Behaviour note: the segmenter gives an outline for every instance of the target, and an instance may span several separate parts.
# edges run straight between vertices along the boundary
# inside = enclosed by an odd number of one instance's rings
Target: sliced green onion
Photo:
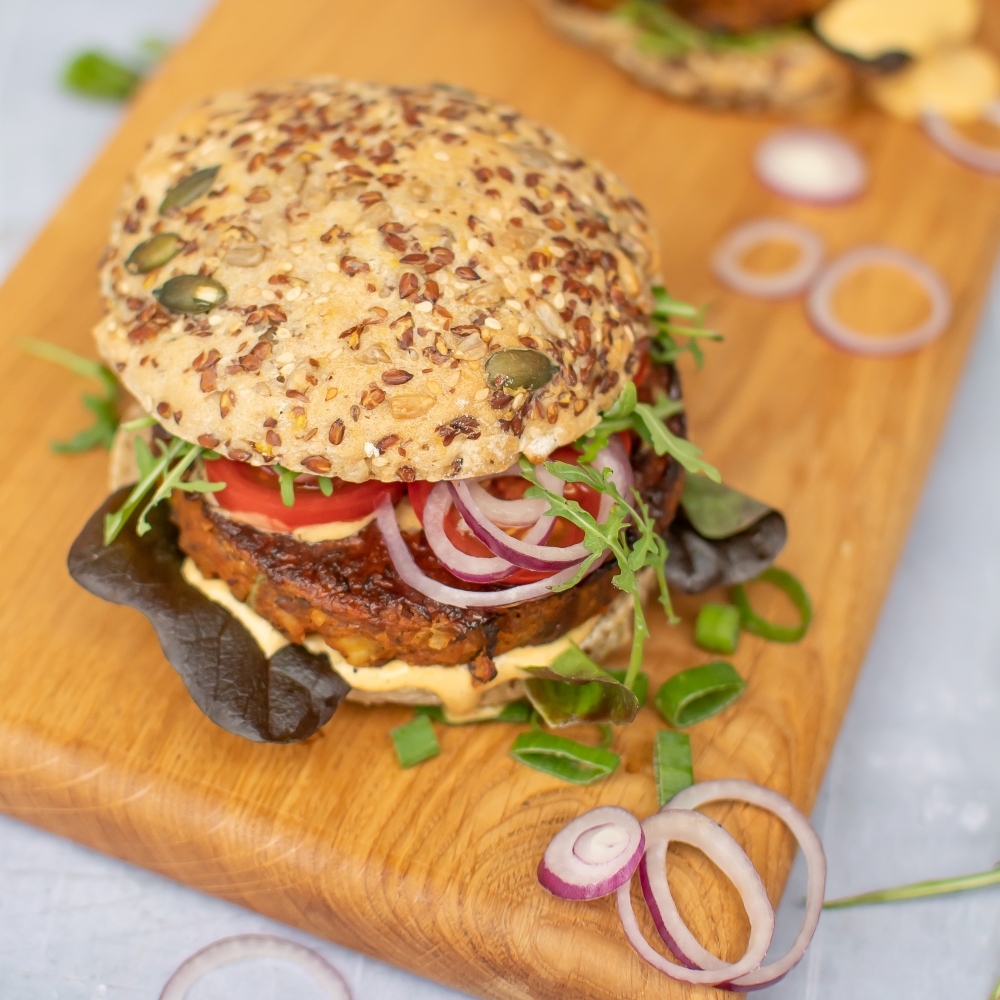
[[[613,731],[610,724],[602,723],[597,725],[602,737],[598,743],[598,747],[606,750],[612,745],[613,739]]]
[[[620,763],[620,757],[605,748],[587,746],[560,736],[537,730],[519,735],[513,743],[510,754],[524,765],[573,784],[585,785],[611,775]]]
[[[661,808],[677,793],[693,784],[693,770],[690,740],[687,734],[666,730],[657,731],[654,747],[654,771],[656,779],[658,804]]]
[[[319,487],[322,494],[327,497],[331,496],[333,492],[333,485],[331,477],[319,476],[318,481]]]
[[[790,643],[799,641],[804,637],[812,618],[812,607],[810,599],[802,584],[788,571],[772,566],[766,570],[752,582],[768,582],[782,590],[790,599],[798,611],[801,619],[800,626],[784,626],[769,622],[758,615],[751,606],[743,584],[737,585],[731,590],[731,598],[740,613],[742,628],[747,631],[771,641]]]
[[[990,996],[990,1000],[1000,1000],[1000,981],[998,981],[995,986]]]
[[[415,713],[427,717],[433,721],[448,725],[459,726],[498,722],[524,724],[530,721],[534,710],[527,700],[521,700],[508,703],[495,715],[487,717],[460,721],[454,721],[446,716],[441,706],[437,705],[421,705],[415,706]]]
[[[440,750],[431,721],[427,716],[421,714],[409,722],[394,728],[390,732],[400,764],[405,769],[439,754]]]
[[[702,605],[695,624],[695,643],[704,650],[731,655],[736,651],[740,633],[740,611],[732,604],[710,603]]]
[[[714,661],[709,663],[684,670],[672,677],[661,686],[654,700],[655,706],[669,723],[676,728],[687,728],[720,712],[732,703],[745,689],[746,683],[727,661]]]
[[[925,898],[980,888],[1000,883],[1000,864],[989,870],[968,875],[925,881],[892,888],[884,889],[825,902],[824,909],[835,909],[861,905]]]
[[[644,707],[648,698],[649,680],[649,676],[645,671],[640,671],[635,677],[631,690],[636,697],[640,708]],[[627,669],[615,669],[605,671],[619,683],[625,684]]]
[[[294,486],[294,480],[298,474],[293,471],[285,468],[277,464],[275,467],[279,476],[279,483],[282,502],[285,507],[292,507],[295,501]]]

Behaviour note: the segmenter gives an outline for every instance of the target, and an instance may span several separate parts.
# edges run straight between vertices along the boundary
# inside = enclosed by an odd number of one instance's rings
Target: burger
[[[526,693],[550,720],[561,689],[598,684],[600,697],[562,713],[561,720],[629,717],[645,625],[642,598],[655,589],[667,604],[666,578],[691,590],[754,576],[772,560],[786,537],[780,514],[718,484],[686,434],[676,355],[697,348],[697,327],[679,335],[677,324],[695,313],[659,288],[656,238],[645,211],[620,180],[549,130],[492,101],[452,87],[398,88],[323,78],[207,99],[154,139],[128,182],[99,271],[106,313],[95,331],[97,346],[131,401],[112,453],[112,494],[86,525],[70,551],[69,571],[88,591],[144,612],[199,707],[217,724],[249,739],[286,742],[314,734],[343,700],[437,704],[455,721],[489,718]],[[617,679],[596,664],[636,631],[629,673]]]

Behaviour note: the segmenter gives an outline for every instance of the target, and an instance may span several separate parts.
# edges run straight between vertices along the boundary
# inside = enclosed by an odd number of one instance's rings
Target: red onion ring
[[[469,491],[474,503],[494,524],[503,527],[525,527],[535,524],[544,514],[548,507],[547,501],[540,499],[530,499],[504,500],[490,494],[480,485],[480,481],[469,481]],[[566,485],[559,480],[560,486]]]
[[[496,555],[519,567],[542,572],[566,568],[580,563],[591,553],[583,542],[564,547],[540,545],[530,534],[524,539],[513,538],[494,524],[473,498],[469,482],[448,483],[453,500],[472,533]],[[594,467],[600,469],[610,469],[612,478],[620,494],[624,496],[630,479],[631,469],[620,440],[616,436],[595,456]],[[602,499],[597,521],[602,524],[608,517],[613,500],[605,495]],[[542,484],[551,489],[543,477],[558,483],[563,489],[565,485],[540,465],[535,472]]]
[[[826,266],[813,284],[807,300],[808,315],[819,332],[835,345],[849,352],[868,356],[889,357],[917,350],[939,337],[946,328],[951,317],[951,298],[946,285],[938,273],[922,260],[899,249],[878,245],[866,245],[857,247],[840,256]],[[931,313],[925,321],[902,335],[887,337],[875,337],[864,335],[846,326],[832,313],[831,298],[834,290],[847,275],[863,267],[880,264],[897,267],[919,282],[931,300]]]
[[[244,960],[267,957],[279,959],[295,964],[313,977],[330,1000],[351,1000],[351,994],[347,984],[341,975],[330,963],[314,950],[290,940],[275,936],[259,934],[243,934],[219,940],[202,949],[183,962],[171,976],[160,995],[160,1000],[183,1000],[191,986],[204,975],[220,967]]]
[[[790,950],[778,961],[761,966],[753,971],[721,984],[721,988],[743,991],[754,990],[771,985],[784,977],[802,958],[815,932],[822,911],[826,877],[826,860],[821,841],[806,817],[786,798],[774,790],[744,780],[731,779],[700,782],[681,791],[670,800],[661,813],[675,809],[692,810],[710,802],[728,800],[749,803],[771,812],[789,828],[803,852],[808,868],[808,886],[805,912],[801,928]],[[707,969],[720,969],[724,963],[703,948],[678,918],[678,924],[666,927],[670,937],[660,934],[677,957]],[[659,876],[659,867],[646,874],[650,876]],[[659,930],[662,921],[656,920]]]
[[[548,571],[562,569],[579,564],[590,552],[582,542],[567,547],[545,546],[512,537],[492,523],[475,503],[471,496],[468,482],[447,483],[455,504],[472,533],[496,555],[518,567],[539,571]]]
[[[937,113],[925,112],[920,119],[926,133],[940,149],[962,164],[985,173],[996,174],[1000,173],[1000,148],[985,146],[975,142],[961,133],[945,118]],[[994,101],[984,112],[980,118],[1000,127],[1000,101]]]
[[[714,252],[711,263],[715,274],[730,288],[748,295],[763,298],[781,298],[796,295],[805,289],[821,265],[824,255],[824,244],[818,235],[804,226],[791,221],[777,218],[760,218],[737,227],[726,236]],[[771,239],[794,243],[800,251],[800,257],[784,270],[776,273],[756,273],[746,269],[740,260],[751,247]]]
[[[471,582],[483,584],[501,581],[514,573],[517,567],[507,560],[496,556],[491,558],[471,555],[458,549],[447,536],[444,526],[445,517],[452,504],[452,498],[446,483],[438,482],[427,497],[423,513],[423,528],[429,545],[440,562],[457,578]]]
[[[642,826],[633,814],[618,806],[603,806],[585,812],[560,830],[551,841],[539,863],[537,874],[539,883],[554,895],[570,900],[588,900],[603,897],[629,882],[643,855],[645,840]]]
[[[754,157],[754,166],[761,181],[781,196],[794,200],[824,205],[841,203],[857,197],[867,186],[868,172],[864,158],[854,145],[833,130],[819,128],[791,127],[774,132],[758,145]]]
[[[662,937],[665,929],[683,923],[671,896],[666,876],[666,851],[670,841],[678,841],[695,846],[714,862],[733,883],[741,895],[751,926],[748,947],[741,959],[734,963],[726,963],[712,955],[717,967],[706,970],[675,964],[660,956],[647,942],[640,929],[632,906],[629,882],[617,889],[618,908],[625,934],[640,957],[666,975],[687,983],[713,986],[739,978],[756,969],[764,959],[773,934],[774,916],[766,891],[755,868],[741,847],[725,829],[707,817],[692,810],[668,808],[643,820],[646,845],[639,871],[646,871],[648,878],[658,874],[662,866],[662,879],[653,879],[655,890],[653,916]],[[647,862],[651,855],[656,864],[655,869]]]
[[[501,607],[547,597],[553,587],[571,580],[577,572],[577,566],[572,566],[545,579],[497,591],[468,591],[448,586],[427,576],[417,565],[400,531],[390,499],[387,495],[376,508],[375,513],[386,547],[397,573],[404,582],[421,593],[442,604],[465,608]]]

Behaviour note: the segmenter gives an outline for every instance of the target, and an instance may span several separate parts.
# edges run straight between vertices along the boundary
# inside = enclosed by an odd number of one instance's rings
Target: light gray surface
[[[1000,293],[994,295],[853,701],[813,818],[829,852],[831,897],[911,880],[983,869],[1000,859],[1000,615],[1000,517],[1000,483],[994,435],[1000,420]],[[357,997],[445,1000],[458,994],[0,816],[0,997],[27,1000],[152,1000],[180,960],[219,937],[247,931],[279,933],[314,945],[342,969]],[[67,55],[90,43],[128,54],[145,35],[179,38],[207,6],[202,0],[175,0],[141,4],[119,0],[0,0],[0,273],[9,268],[115,127],[120,111],[61,94],[54,82]],[[828,913],[806,960],[766,996],[772,1000],[985,999],[1000,970],[1000,892],[999,888],[933,901]],[[191,1000],[239,996],[245,1000],[320,996],[303,975],[279,963],[261,962],[214,973],[191,992]],[[779,914],[776,948],[793,938],[802,912],[803,870],[798,862]]]

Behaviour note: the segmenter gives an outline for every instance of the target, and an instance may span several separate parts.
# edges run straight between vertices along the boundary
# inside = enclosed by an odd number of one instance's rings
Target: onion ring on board
[[[808,875],[806,907],[801,928],[791,948],[782,958],[722,984],[722,988],[743,991],[760,989],[778,982],[801,960],[816,930],[823,906],[827,865],[821,841],[806,817],[786,798],[774,790],[740,779],[703,781],[684,789],[672,798],[662,811],[675,808],[692,810],[707,803],[718,801],[736,801],[750,804],[771,812],[786,825],[797,841],[807,863]],[[701,946],[679,918],[677,924],[668,926],[670,940],[665,939],[678,959],[685,959],[702,968],[721,968],[721,961]],[[650,882],[659,875],[659,867],[649,872],[640,870],[640,875]],[[647,894],[647,902],[656,919],[656,913]],[[658,931],[662,921],[656,920]],[[647,882],[643,881],[644,894]]]
[[[944,152],[967,167],[991,174],[1000,174],[1000,148],[987,146],[978,143],[959,132],[950,121],[941,115],[933,112],[925,112],[921,117],[922,127],[931,140]],[[981,115],[981,119],[1000,128],[1000,101],[993,101]]]
[[[590,900],[608,895],[630,880],[643,854],[645,838],[641,824],[632,813],[618,806],[601,806],[586,812],[562,828],[552,839],[539,863],[537,874],[539,883],[554,895],[570,900]]]
[[[854,145],[835,131],[823,128],[789,127],[773,132],[758,145],[754,155],[754,167],[760,180],[779,195],[793,200],[823,205],[839,204],[857,197],[867,186],[868,168],[862,155]]]
[[[242,934],[217,940],[186,959],[169,978],[160,995],[160,1000],[184,1000],[191,986],[204,975],[225,965],[257,958],[276,958],[293,964],[310,974],[330,1000],[353,1000],[346,982],[338,971],[316,951],[298,943],[278,936],[259,934]]]
[[[811,320],[820,333],[835,345],[848,352],[875,357],[889,357],[914,351],[930,343],[942,334],[950,321],[952,310],[951,297],[947,287],[938,273],[922,260],[897,248],[872,244],[856,247],[827,264],[812,285],[807,301],[807,310]],[[873,265],[887,265],[902,270],[921,285],[931,302],[931,313],[922,323],[900,335],[882,337],[866,335],[850,328],[835,316],[831,301],[833,293],[842,280],[854,271]]]
[[[646,846],[640,866],[641,873],[652,855],[658,867],[663,864],[662,886],[667,888],[657,898],[661,915],[670,908],[676,912],[666,879],[666,853],[669,842],[676,841],[691,844],[707,855],[734,884],[740,894],[751,925],[748,948],[736,963],[726,963],[713,956],[717,967],[706,970],[675,964],[664,958],[650,946],[639,927],[631,901],[629,881],[616,890],[619,913],[626,936],[640,957],[659,971],[675,979],[692,984],[717,985],[743,976],[759,967],[766,954],[774,930],[774,915],[765,889],[756,870],[741,847],[725,829],[704,815],[689,809],[666,809],[647,818],[642,824],[646,839]]]
[[[747,222],[737,227],[728,234],[714,251],[711,261],[715,274],[730,288],[751,296],[768,299],[789,297],[804,291],[822,264],[824,253],[824,244],[818,235],[806,227],[794,222],[778,218],[764,217]],[[793,243],[800,250],[800,257],[784,270],[774,273],[758,273],[747,270],[741,262],[743,255],[753,247],[769,240],[775,240]]]

